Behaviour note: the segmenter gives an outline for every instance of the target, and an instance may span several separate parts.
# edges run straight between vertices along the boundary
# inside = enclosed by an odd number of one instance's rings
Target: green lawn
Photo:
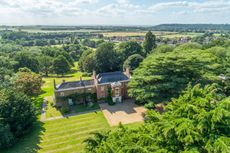
[[[93,132],[112,128],[113,129],[117,127],[110,127],[107,122],[102,112],[97,110],[96,112],[84,114],[67,118],[59,119],[51,121],[47,121],[43,123],[41,122],[37,122],[31,133],[30,133],[20,140],[21,141],[11,148],[2,152],[3,153],[75,153],[82,152],[84,148],[84,144],[82,142]],[[125,125],[125,126],[133,128],[139,127],[144,122],[140,122],[136,123]]]
[[[32,129],[32,131],[20,139],[18,143],[12,147],[6,150],[0,152],[3,153],[78,153],[83,151],[84,147],[83,141],[93,132],[108,129],[113,129],[117,127],[110,127],[101,111],[95,111],[95,112],[79,115],[71,117],[42,122],[37,121]],[[42,89],[43,93],[39,96],[43,98],[47,97],[49,102],[47,112],[47,117],[61,116],[61,112],[54,107],[52,107],[53,83],[53,79],[56,79],[56,82],[59,83],[64,79],[68,81],[78,80],[82,74],[81,72],[77,71],[77,64],[76,62],[74,68],[75,72],[67,75],[63,78],[53,77],[43,78],[44,82]],[[90,108],[83,106],[74,106],[74,112],[83,112],[89,110],[94,110],[99,108],[98,104]],[[140,123],[136,123],[125,125],[126,126],[135,128],[140,126],[143,122],[138,122]],[[90,79],[86,77],[85,79]]]
[[[48,102],[49,100],[47,107],[46,114],[46,118],[56,117],[58,116],[62,116],[64,113],[59,110],[55,107],[52,106],[52,97],[48,97]],[[72,111],[69,113],[78,113],[94,110],[98,110],[100,108],[98,104],[96,102],[93,106],[89,107],[82,105],[84,104],[73,106],[71,108]]]
[[[66,74],[64,77],[58,76],[54,74],[52,74],[48,77],[44,77],[43,80],[44,83],[42,87],[42,94],[39,96],[43,97],[52,96],[54,92],[54,88],[53,83],[55,78],[57,84],[60,84],[63,80],[68,81],[75,81],[80,79],[80,78],[83,74],[83,73],[79,71],[78,67],[78,63],[76,62],[75,61],[75,65],[72,69],[72,73]],[[83,77],[83,79],[90,79],[90,77]]]
[[[105,129],[109,129],[109,126],[101,111],[96,111],[98,112],[89,113],[72,117],[54,120],[52,121],[47,121],[43,123],[37,123],[36,126],[30,134],[26,136],[18,143],[13,147],[3,152],[4,153],[36,153],[34,152],[43,153],[51,152],[54,153],[63,153],[80,152],[83,150],[84,144],[82,143],[89,135],[92,132]]]

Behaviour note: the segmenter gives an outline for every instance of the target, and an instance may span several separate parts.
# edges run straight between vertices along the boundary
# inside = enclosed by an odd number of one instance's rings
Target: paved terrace
[[[146,110],[143,106],[138,106],[131,100],[126,100],[125,102],[117,104],[113,106],[110,106],[106,103],[100,104],[101,109],[110,126],[115,126],[119,125],[120,121],[123,124],[127,124],[131,123],[144,121],[144,116],[143,116]]]

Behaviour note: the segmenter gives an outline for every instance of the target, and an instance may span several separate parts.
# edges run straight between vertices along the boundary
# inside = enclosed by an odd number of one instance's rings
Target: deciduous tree
[[[5,125],[9,125],[10,130],[16,138],[22,135],[28,130],[31,128],[32,124],[35,120],[35,110],[32,103],[30,98],[24,94],[18,91],[15,91],[11,89],[4,89],[0,91],[0,117]]]
[[[17,90],[26,94],[30,96],[39,94],[41,91],[42,81],[42,77],[40,75],[30,71],[29,69],[19,69],[19,71],[14,77],[14,85]]]
[[[135,41],[132,41],[128,42],[124,42],[119,44],[118,49],[117,49],[120,56],[122,62],[123,62],[130,56],[134,54],[138,54],[143,55],[142,48],[142,46],[136,42]]]
[[[96,67],[97,72],[107,72],[119,70],[120,65],[119,64],[119,60],[117,58],[117,54],[115,50],[114,49],[114,44],[107,42],[100,44],[96,51],[95,55]]]
[[[125,62],[124,61],[123,69],[128,68],[130,68],[132,70],[136,69],[143,60],[145,58],[143,57],[142,56],[138,54],[134,54],[134,55],[129,56]]]
[[[59,56],[58,57],[54,59],[52,69],[53,67],[53,70],[56,74],[61,75],[59,74],[63,75],[71,70],[69,69],[71,68],[69,63],[64,56],[61,55]]]

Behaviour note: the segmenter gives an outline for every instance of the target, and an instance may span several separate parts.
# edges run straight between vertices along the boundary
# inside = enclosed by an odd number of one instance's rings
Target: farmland
[[[159,37],[168,38],[172,38],[170,39],[174,38],[189,37],[191,38],[202,35],[203,33],[187,32],[169,32],[157,31],[153,31],[154,34]],[[103,32],[102,34],[106,37],[133,37],[142,36],[144,37],[147,31],[142,31],[138,32]]]
[[[55,106],[53,101],[54,89],[54,79],[58,85],[64,81],[77,81],[82,77],[83,80],[91,79],[90,75],[93,70],[99,73],[117,71],[122,71],[126,60],[136,54],[143,60],[157,47],[163,44],[168,44],[166,55],[170,54],[168,52],[173,52],[174,48],[183,43],[192,42],[190,45],[197,47],[196,43],[198,42],[202,45],[209,39],[208,43],[212,43],[212,41],[224,35],[217,33],[205,34],[201,32],[192,32],[154,31],[142,30],[112,30],[86,29],[68,28],[70,29],[60,28],[61,29],[50,28],[44,29],[36,27],[30,28],[12,28],[7,29],[13,31],[1,31],[1,41],[2,47],[0,47],[3,53],[0,56],[3,56],[1,68],[5,70],[1,81],[1,73],[0,75],[0,86],[2,91],[15,80],[20,73],[27,74],[30,78],[34,75],[39,77],[41,84],[38,79],[37,83],[39,88],[35,94],[31,92],[36,88],[27,88],[32,86],[30,82],[29,86],[25,86],[24,94],[32,97],[30,103],[35,99],[39,99],[40,104],[47,102],[44,113],[40,115],[41,105],[35,105],[39,113],[36,112],[37,120],[32,122],[34,126],[30,127],[31,132],[19,137],[15,137],[16,143],[12,143],[12,147],[4,150],[3,153],[62,153],[81,152],[85,149],[83,141],[90,136],[90,133],[103,130],[116,129],[116,127],[110,127],[109,123],[103,115],[103,109],[101,109],[95,99],[89,105],[80,104],[64,106]],[[153,43],[152,49],[146,50],[144,43],[147,38],[147,33],[151,36]],[[138,128],[143,122],[137,123],[124,125],[131,128]],[[11,93],[15,94],[21,92],[18,84],[13,82],[18,89]],[[146,104],[149,100],[143,99],[146,93],[144,92],[140,99]],[[156,71],[167,70],[167,68],[162,68],[160,64]],[[22,79],[23,83],[27,84],[27,81],[33,81],[33,79]],[[129,64],[135,66],[133,70],[138,68],[138,64]],[[136,113],[136,110],[127,111],[131,114]],[[118,114],[117,111],[121,112],[121,109],[117,109],[114,114]],[[136,92],[133,96],[140,96]],[[10,119],[11,114],[5,116]],[[227,39],[223,38],[227,45]],[[138,80],[136,84],[142,82]],[[125,116],[121,114],[121,119]],[[165,51],[162,50],[162,56]],[[58,70],[66,70],[61,72]],[[139,74],[144,74],[144,71]],[[137,90],[137,87],[132,88]],[[195,39],[197,37],[201,39]],[[106,98],[105,102],[108,102]],[[126,107],[130,108],[130,105]]]

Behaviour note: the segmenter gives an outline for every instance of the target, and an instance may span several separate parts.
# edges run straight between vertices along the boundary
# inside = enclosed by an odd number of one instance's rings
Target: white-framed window
[[[115,96],[120,96],[120,92],[119,88],[115,88]]]
[[[65,93],[63,92],[60,93],[61,96],[65,96]]]

